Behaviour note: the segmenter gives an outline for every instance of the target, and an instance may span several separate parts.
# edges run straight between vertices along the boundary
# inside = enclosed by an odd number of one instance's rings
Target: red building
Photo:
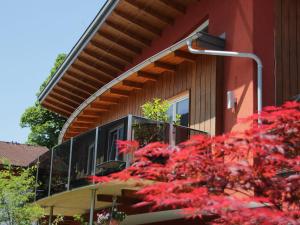
[[[112,206],[110,196],[124,196],[134,189],[134,183],[119,183],[98,185],[86,183],[85,178],[90,175],[106,174],[125,167],[130,161],[128,157],[118,158],[117,150],[114,143],[116,139],[139,139],[137,127],[152,127],[151,122],[139,117],[141,113],[141,105],[155,97],[169,100],[172,104],[170,111],[170,118],[177,113],[182,115],[181,126],[164,126],[164,131],[160,133],[161,140],[173,144],[186,139],[192,134],[203,131],[212,135],[244,128],[237,125],[237,118],[248,116],[257,111],[259,105],[278,105],[300,92],[300,81],[299,59],[300,51],[300,2],[296,0],[186,0],[182,1],[178,0],[118,0],[106,2],[94,20],[71,51],[65,61],[39,97],[41,104],[48,109],[68,118],[60,134],[60,144],[49,153],[41,167],[45,177],[49,176],[51,180],[43,179],[48,185],[41,193],[39,204],[49,209],[49,213],[68,215],[88,213],[91,207],[96,210]],[[132,211],[122,224],[147,224],[158,222],[178,219],[178,215],[172,211],[141,214]],[[253,59],[218,55],[224,55],[224,51],[234,51],[228,54],[239,56],[241,52],[254,54],[261,60],[263,68],[261,83],[258,77],[257,64]],[[203,51],[199,54],[189,51],[187,44],[189,40],[192,44],[192,48],[200,50],[214,50],[219,52],[210,53]],[[89,199],[94,199],[98,196],[95,204]],[[256,94],[262,92],[262,99]]]

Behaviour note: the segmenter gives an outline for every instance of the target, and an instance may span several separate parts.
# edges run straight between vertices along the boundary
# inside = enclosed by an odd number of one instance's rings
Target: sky
[[[36,100],[36,94],[41,84],[48,75],[54,63],[56,56],[60,53],[68,53],[75,44],[96,15],[100,8],[104,4],[105,0],[52,0],[45,1],[37,0],[2,0],[0,3],[0,141],[15,141],[21,143],[26,142],[29,133],[29,129],[20,127],[20,118],[25,109],[33,104]]]

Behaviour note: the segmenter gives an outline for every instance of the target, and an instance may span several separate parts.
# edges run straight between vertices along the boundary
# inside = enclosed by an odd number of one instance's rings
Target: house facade
[[[237,119],[256,113],[258,105],[279,105],[300,92],[300,73],[299,66],[300,44],[299,40],[300,2],[295,0],[225,0],[152,0],[112,0],[106,2],[39,97],[41,104],[46,108],[67,118],[59,138],[59,145],[43,156],[40,162],[39,174],[42,186],[38,192],[38,203],[46,209],[51,221],[53,215],[59,214],[69,216],[80,214],[87,215],[91,225],[96,211],[111,207],[114,197],[122,198],[133,196],[132,192],[137,188],[134,182],[117,182],[98,185],[86,180],[89,175],[105,175],[125,168],[130,162],[130,156],[119,156],[115,141],[119,139],[137,139],[144,144],[156,140],[176,144],[189,138],[190,135],[203,132],[212,135],[245,128],[237,124]],[[122,224],[183,224],[181,216],[172,210],[161,212],[134,211],[127,206],[126,201],[119,204],[129,215]],[[181,126],[159,123],[147,120],[141,117],[141,105],[154,98],[168,99],[171,104],[169,112],[171,120],[177,114],[181,115]],[[263,64],[262,82],[258,79],[257,66],[253,59],[207,54],[193,54],[186,44],[190,41],[193,49],[250,53],[259,57]],[[262,90],[262,99],[256,94]],[[195,221],[185,221],[187,225]]]

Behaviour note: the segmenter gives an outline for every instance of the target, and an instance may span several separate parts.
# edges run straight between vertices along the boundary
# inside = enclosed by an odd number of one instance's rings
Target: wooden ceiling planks
[[[196,0],[176,1],[178,0],[156,0],[152,1],[144,0],[121,0],[118,5],[91,39],[88,44],[84,47],[66,70],[60,79],[53,87],[50,92],[43,100],[44,106],[64,116],[69,116],[81,103],[104,85],[124,72],[124,69],[129,67],[137,56],[142,53],[143,49],[151,47],[152,41],[160,36],[165,27],[173,24],[176,18],[185,13],[187,5]],[[157,62],[137,73],[133,74],[131,79],[127,79],[119,85],[103,94],[97,101],[100,104],[112,105],[117,104],[127,98],[132,91],[137,91],[142,89],[145,82],[151,81],[155,82],[163,71],[175,71],[177,62],[184,60],[190,61],[194,60],[187,53],[178,51],[174,53],[172,58],[174,61],[169,62],[165,60]],[[82,115],[85,120],[93,120],[93,116],[86,113]]]
[[[72,127],[77,128],[76,122],[81,121],[83,117],[88,124],[86,126],[86,131],[98,125],[101,119],[101,117],[112,110],[111,106],[114,104],[118,104],[121,99],[126,99],[134,92],[139,91],[143,89],[145,83],[149,81],[155,82],[167,71],[172,71],[173,73],[177,71],[177,65],[178,65],[186,61],[191,62],[195,62],[196,56],[189,53],[185,47],[183,47],[180,49],[170,53],[162,58],[150,64],[141,70],[133,74],[126,79],[120,82],[113,87],[106,91],[103,95],[99,97],[83,110],[81,114],[77,118],[70,126],[70,130],[73,131]],[[69,128],[65,134],[65,138],[70,136]],[[102,103],[106,102],[108,104],[106,106]],[[92,119],[93,122],[89,122],[89,118]]]

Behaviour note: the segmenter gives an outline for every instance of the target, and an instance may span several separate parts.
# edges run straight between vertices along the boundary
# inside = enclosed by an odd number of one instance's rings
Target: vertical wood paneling
[[[206,61],[206,57],[204,56],[202,56],[202,58],[201,62],[199,66],[200,66],[200,70],[201,72],[199,73],[200,77],[200,103],[198,107],[200,106],[200,128],[201,130],[205,130],[205,77],[206,67],[205,69]]]
[[[196,121],[196,63],[192,63],[191,68],[191,76],[188,77],[191,77],[191,81],[190,100],[190,111],[191,127],[195,129],[198,129]]]
[[[211,117],[210,122],[210,127],[211,133],[215,134],[216,132],[216,97],[211,97],[210,101],[211,109],[210,113]],[[211,66],[211,81],[210,88],[211,96],[215,95],[212,93],[217,93],[216,86],[216,76],[217,66],[216,62],[217,58],[215,57],[210,59],[213,66]],[[217,94],[216,95],[217,97]]]
[[[300,93],[300,0],[276,0],[276,6],[275,13],[276,11],[275,32],[275,51],[276,95],[276,104],[279,105],[288,100],[295,95]]]
[[[179,94],[187,90],[190,90],[190,126],[193,128],[202,130],[214,135],[216,131],[216,116],[217,114],[216,99],[222,97],[217,95],[216,84],[217,70],[216,57],[204,56],[194,56],[198,58],[195,63],[185,62],[178,66],[176,73],[167,72],[163,73],[157,82],[147,82],[144,86],[142,90],[132,93],[127,100],[113,107],[113,110],[103,116],[103,119],[101,123],[106,123],[124,116],[128,114],[141,115],[141,106],[147,101],[151,100],[155,97],[158,98],[167,99]]]

